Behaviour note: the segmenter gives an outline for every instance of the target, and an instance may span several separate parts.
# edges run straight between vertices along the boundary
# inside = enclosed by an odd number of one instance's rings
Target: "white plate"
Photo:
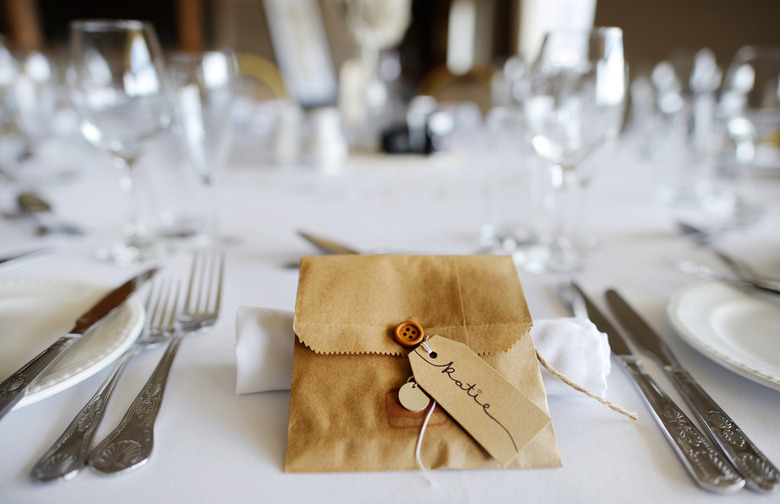
[[[51,278],[12,278],[0,280],[0,381],[5,379],[71,329],[80,315],[100,299],[107,291],[106,287],[76,281]],[[138,300],[131,298],[105,320],[74,343],[30,388],[27,394],[15,407],[28,405],[57,393],[91,376],[112,362],[132,344],[142,329],[144,318],[143,306]]]
[[[683,289],[674,295],[666,309],[671,323],[684,340],[716,362],[749,379],[776,390],[780,390],[780,304],[765,300],[720,283],[695,284]]]

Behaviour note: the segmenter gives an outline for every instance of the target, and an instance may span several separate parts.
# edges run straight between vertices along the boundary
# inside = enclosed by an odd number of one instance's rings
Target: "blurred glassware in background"
[[[167,61],[168,80],[173,113],[173,132],[180,152],[188,169],[194,171],[202,185],[202,197],[194,201],[183,194],[167,199],[168,206],[161,206],[161,235],[167,238],[214,242],[221,239],[215,188],[225,169],[232,141],[232,115],[238,72],[236,56],[232,50],[224,49],[201,52],[171,52]],[[169,204],[178,203],[178,208]]]
[[[529,145],[523,141],[527,134],[524,127],[522,111],[515,107],[495,107],[488,112],[481,134],[485,137],[482,143],[482,152],[477,152],[475,161],[483,172],[484,182],[484,217],[480,232],[480,243],[485,253],[511,254],[522,263],[525,249],[535,243],[535,232],[533,228],[533,221],[538,202],[533,199],[538,197],[538,170]]]
[[[744,46],[737,52],[727,72],[721,92],[719,114],[724,122],[729,142],[728,147],[713,181],[713,204],[727,218],[720,227],[740,227],[752,224],[763,212],[751,189],[753,175],[763,171],[777,173],[780,169],[780,47],[762,47]]]
[[[658,172],[659,186],[657,197],[664,204],[682,209],[687,208],[697,211],[711,195],[711,182],[722,147],[723,135],[721,124],[717,119],[717,92],[721,84],[722,73],[711,50],[705,48],[695,52],[680,49],[673,52],[669,59],[661,62],[653,68],[652,81],[655,87],[657,108],[659,117],[655,132],[648,132],[653,139],[650,160],[662,168]]]
[[[122,264],[155,259],[167,252],[158,237],[157,213],[146,176],[136,163],[145,145],[167,127],[170,121],[170,113],[165,81],[164,63],[159,43],[153,26],[147,22],[122,20],[71,21],[68,82],[71,101],[80,118],[80,129],[85,138],[93,145],[111,155],[115,166],[120,172],[121,185],[130,197],[130,219],[124,230],[124,241],[99,250],[98,258]]]
[[[750,226],[760,218],[762,209],[754,194],[751,179],[763,167],[771,169],[771,165],[780,166],[780,150],[773,143],[773,132],[778,131],[778,74],[780,70],[780,48],[759,48],[746,47],[738,51],[724,78],[712,52],[706,48],[695,52],[681,49],[673,52],[668,59],[656,65],[651,74],[652,89],[648,89],[647,82],[643,76],[635,78],[632,84],[633,114],[637,120],[635,135],[640,159],[655,167],[659,185],[657,193],[658,200],[671,208],[676,218],[715,232]],[[655,101],[655,110],[651,110],[647,103],[652,95]]]
[[[581,235],[582,194],[594,174],[587,171],[582,163],[618,134],[623,120],[626,89],[626,69],[623,53],[622,30],[612,27],[603,27],[590,30],[560,30],[547,32],[540,53],[531,70],[529,94],[524,109],[532,145],[537,155],[546,162],[541,182],[541,214],[538,220],[538,243],[522,257],[521,266],[530,271],[542,271],[567,274],[580,270],[584,265],[590,244],[588,239]]]
[[[14,97],[13,88],[16,76],[16,64],[4,38],[0,35],[0,182],[9,182],[14,179],[13,172],[20,156],[24,151],[24,143],[19,132],[14,113]]]
[[[59,73],[48,56],[44,53],[36,50],[24,51],[12,51],[16,62],[16,74],[13,86],[13,108],[18,128],[22,135],[25,147],[22,158],[33,158],[41,144],[51,135],[55,116],[58,107],[61,102],[61,82]],[[45,179],[50,174],[40,174]]]
[[[350,145],[358,149],[374,151],[379,147],[380,132],[386,127],[401,118],[395,116],[394,111],[399,110],[400,98],[393,84],[401,74],[400,60],[397,53],[390,50],[400,43],[411,21],[411,0],[345,0],[345,20],[348,29],[358,47],[359,55],[345,61],[339,73],[339,105]]]
[[[348,146],[342,130],[340,111],[334,107],[322,107],[311,111],[311,131],[308,152],[311,161],[316,168],[327,173],[334,174],[340,172],[348,155]]]

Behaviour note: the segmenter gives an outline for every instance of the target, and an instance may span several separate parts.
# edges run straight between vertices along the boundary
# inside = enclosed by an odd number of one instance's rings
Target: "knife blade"
[[[723,455],[666,393],[660,387],[646,371],[637,356],[633,354],[625,340],[612,324],[585,294],[576,282],[571,285],[584,302],[589,317],[599,330],[607,335],[612,353],[638,387],[656,422],[663,432],[686,469],[700,487],[706,490],[719,493],[729,493],[739,491],[745,484],[744,478],[737,473]]]
[[[51,247],[45,247],[41,248],[29,250],[13,254],[8,256],[0,257],[0,268],[4,271],[19,265],[24,264],[25,260],[29,260],[34,257],[42,254],[48,251]]]
[[[702,265],[690,261],[672,260],[668,262],[672,267],[681,272],[704,280],[719,281],[735,287],[745,291],[754,291],[776,295],[780,295],[780,285],[766,280],[746,280],[724,274]]]
[[[635,310],[614,290],[610,289],[605,295],[609,306],[643,352],[656,361],[675,386],[698,419],[724,452],[733,465],[746,479],[746,484],[749,489],[759,492],[772,492],[780,488],[780,472],[755,445],[736,424],[681,365],[670,349],[659,336]]]
[[[343,244],[324,237],[314,235],[310,233],[298,230],[300,236],[326,254],[359,254],[358,251]]]
[[[2,419],[25,394],[30,384],[59,356],[76,341],[118,307],[139,287],[158,272],[158,268],[151,268],[130,279],[120,286],[112,290],[78,318],[73,327],[66,336],[61,337],[0,384],[0,419]]]

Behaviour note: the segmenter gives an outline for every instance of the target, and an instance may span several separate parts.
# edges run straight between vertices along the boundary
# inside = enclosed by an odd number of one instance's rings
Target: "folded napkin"
[[[236,344],[237,379],[236,392],[242,394],[290,389],[294,342],[293,313],[280,310],[243,306],[237,310]],[[606,379],[610,371],[610,350],[606,335],[600,332],[589,320],[573,318],[535,320],[531,333],[537,352],[551,367],[574,383],[601,397],[605,395],[607,387]],[[543,383],[548,396],[584,396],[542,368]]]

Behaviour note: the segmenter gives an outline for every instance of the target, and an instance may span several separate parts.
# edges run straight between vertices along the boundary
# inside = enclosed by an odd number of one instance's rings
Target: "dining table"
[[[454,144],[430,156],[353,153],[338,166],[323,169],[313,162],[278,163],[269,155],[272,139],[249,131],[237,135],[227,168],[213,191],[220,222],[219,248],[225,253],[225,277],[220,317],[211,330],[185,339],[173,364],[155,431],[155,448],[148,463],[120,475],[104,475],[87,467],[69,481],[38,483],[30,477],[31,468],[103,382],[112,366],[107,366],[48,398],[15,408],[0,421],[0,503],[275,502],[362,503],[373,502],[468,503],[515,502],[667,503],[770,502],[779,498],[744,489],[725,496],[701,490],[684,469],[627,373],[613,360],[605,399],[638,415],[636,422],[583,395],[549,396],[549,410],[563,465],[557,468],[325,473],[288,473],[284,472],[290,391],[236,394],[236,317],[239,306],[295,310],[300,258],[321,253],[297,234],[301,230],[340,240],[365,253],[484,254],[478,232],[486,217],[486,158],[467,151],[468,143]],[[661,336],[684,366],[772,462],[780,463],[780,386],[735,371],[681,337],[668,316],[669,303],[681,290],[708,283],[671,268],[668,260],[684,259],[726,271],[713,251],[681,235],[675,224],[679,209],[658,202],[657,165],[636,155],[628,134],[597,158],[583,213],[583,231],[594,240],[585,267],[574,275],[579,286],[609,315],[603,292],[616,288]],[[182,242],[157,261],[119,266],[99,260],[94,251],[116,237],[126,212],[118,175],[107,156],[72,134],[39,151],[37,163],[67,174],[37,183],[36,190],[51,202],[57,219],[78,224],[84,234],[39,236],[29,219],[0,218],[0,254],[43,248],[36,256],[0,268],[0,283],[31,277],[91,283],[107,290],[153,264],[160,267],[159,277],[186,278],[193,244]],[[780,278],[780,175],[762,172],[754,180],[755,197],[765,210],[753,225],[723,233],[716,242],[721,249],[743,260],[762,275]],[[95,439],[105,436],[118,422],[158,362],[163,350],[151,349],[129,361]],[[531,316],[534,320],[571,316],[555,293],[561,275],[526,271],[518,260],[517,271]],[[658,365],[640,354],[648,372],[686,412],[690,411]],[[0,205],[11,214],[21,185],[9,181],[0,188]],[[169,169],[170,159],[151,148],[139,163],[147,170]],[[763,334],[745,336],[777,350],[780,333],[770,325]],[[523,174],[539,168],[532,159],[519,155],[503,159]],[[534,200],[531,175],[514,188],[519,202]],[[518,221],[532,222],[535,215],[517,215]]]

